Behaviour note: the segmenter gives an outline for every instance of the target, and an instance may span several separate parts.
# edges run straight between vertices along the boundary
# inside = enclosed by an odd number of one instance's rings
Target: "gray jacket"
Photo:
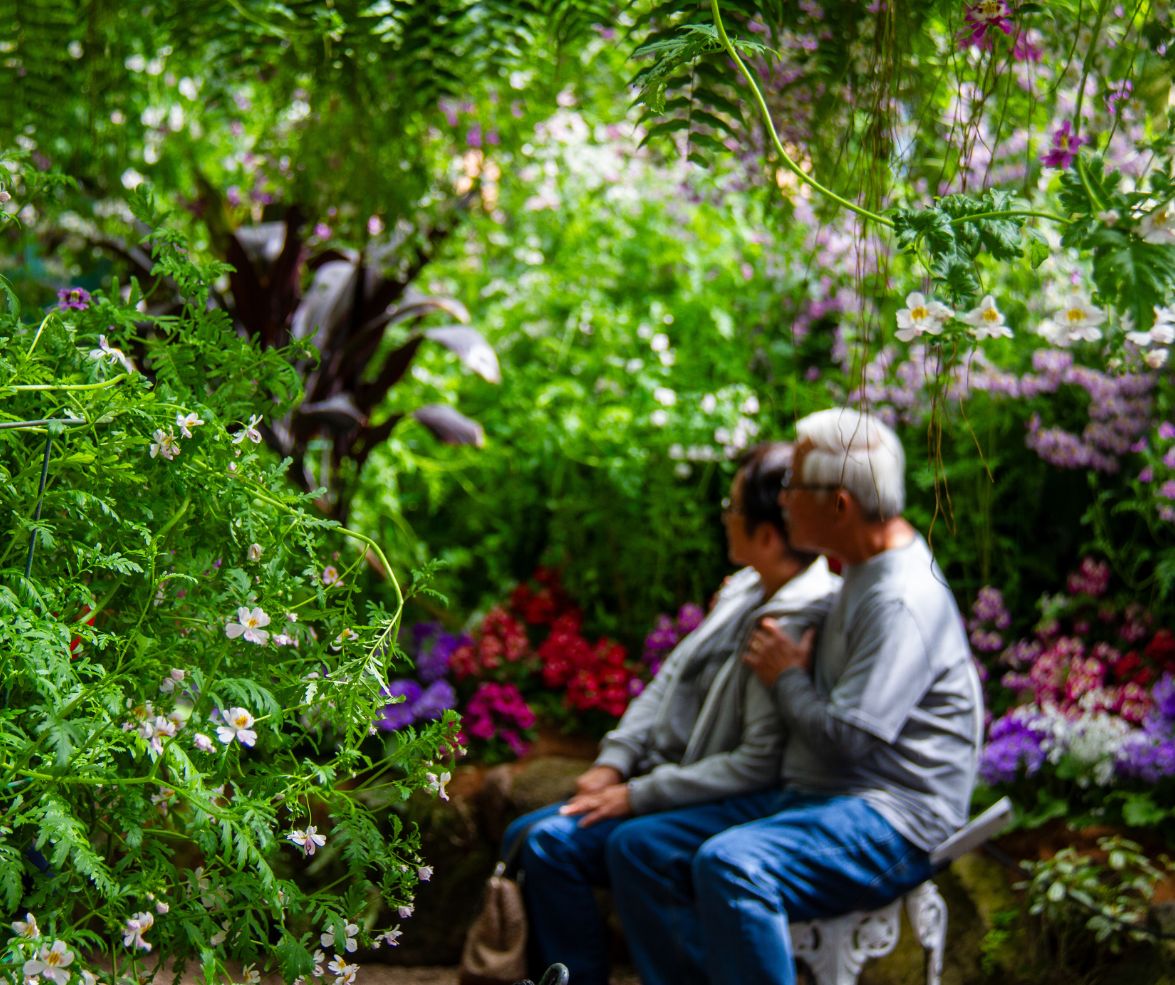
[[[605,735],[595,764],[615,767],[628,781],[631,808],[638,815],[758,790],[778,784],[784,729],[771,696],[741,660],[749,635],[761,616],[778,618],[783,628],[797,639],[808,626],[820,626],[840,585],[822,557],[759,605],[763,589],[757,572],[745,567],[729,579],[703,623],[676,646],[650,685],[632,702],[615,729]]]

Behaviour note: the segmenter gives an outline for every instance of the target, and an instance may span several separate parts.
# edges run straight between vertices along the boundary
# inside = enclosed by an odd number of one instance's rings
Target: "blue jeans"
[[[712,985],[793,985],[795,977],[788,921],[806,921],[886,904],[931,876],[928,853],[909,842],[860,798],[845,796],[822,797],[771,791],[630,820],[612,834],[606,853],[617,907],[643,985],[671,985],[707,981]]]
[[[592,888],[609,884],[604,850],[609,836],[628,821],[624,819],[605,820],[587,827],[579,827],[579,816],[561,816],[557,813],[562,804],[553,804],[516,819],[509,825],[503,839],[505,852],[529,825],[519,857],[522,874],[522,890],[529,921],[528,949],[533,968],[540,972],[555,961],[567,965],[573,985],[608,985],[608,939],[605,925]]]

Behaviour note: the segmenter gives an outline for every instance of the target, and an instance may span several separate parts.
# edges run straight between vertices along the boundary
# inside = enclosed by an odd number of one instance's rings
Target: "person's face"
[[[803,478],[804,462],[812,446],[806,441],[797,445],[793,454],[790,482],[781,490],[779,501],[787,520],[789,540],[794,548],[805,551],[822,552],[828,547],[825,536],[833,508],[829,490],[823,487],[813,488],[805,484]]]
[[[723,500],[722,519],[725,529],[729,559],[733,564],[746,565],[750,563],[749,550],[751,546],[751,539],[746,530],[746,520],[743,503],[744,487],[744,473],[740,470],[735,476],[732,482],[729,496]]]

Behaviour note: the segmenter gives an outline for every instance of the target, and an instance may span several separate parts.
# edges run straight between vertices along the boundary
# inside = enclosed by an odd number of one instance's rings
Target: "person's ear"
[[[838,516],[846,516],[849,512],[852,505],[850,494],[845,489],[837,489],[835,496],[835,511]]]

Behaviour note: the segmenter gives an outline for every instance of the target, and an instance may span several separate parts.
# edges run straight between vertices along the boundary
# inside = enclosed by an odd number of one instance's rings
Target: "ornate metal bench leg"
[[[927,985],[940,985],[944,958],[947,923],[947,906],[934,882],[927,881],[907,894],[905,900],[908,916],[918,941],[927,953]]]
[[[855,913],[836,918],[792,926],[794,955],[808,966],[817,985],[854,985],[866,960],[890,954],[896,946],[900,929],[900,900],[879,910],[868,913]]]

